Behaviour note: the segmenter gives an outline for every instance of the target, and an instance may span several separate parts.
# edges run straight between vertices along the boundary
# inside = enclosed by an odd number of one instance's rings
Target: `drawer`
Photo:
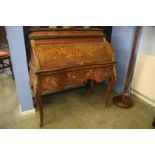
[[[99,68],[95,69],[93,73],[93,79],[97,82],[101,82],[106,79],[110,77],[113,72],[113,66],[106,66],[108,67]]]
[[[66,73],[67,81],[70,83],[75,83],[73,82],[78,83],[82,83],[86,80],[88,79],[92,79],[93,75],[93,69],[87,69],[83,70],[79,70]]]
[[[52,89],[56,90],[59,89],[63,89],[63,87],[64,87],[66,82],[66,78],[65,74],[59,73],[55,73],[57,74],[52,74],[47,76],[43,76],[42,79],[42,89],[47,90],[51,90]]]

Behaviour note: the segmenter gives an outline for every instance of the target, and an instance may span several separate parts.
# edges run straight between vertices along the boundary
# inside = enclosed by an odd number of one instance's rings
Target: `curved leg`
[[[105,95],[105,104],[107,107],[108,103],[109,95],[110,95],[113,85],[115,81],[115,77],[113,75],[111,78],[110,76],[109,82]]]
[[[35,98],[37,106],[39,111],[40,119],[40,127],[44,126],[43,125],[43,108],[41,100],[41,90],[38,84],[38,89],[37,87]]]

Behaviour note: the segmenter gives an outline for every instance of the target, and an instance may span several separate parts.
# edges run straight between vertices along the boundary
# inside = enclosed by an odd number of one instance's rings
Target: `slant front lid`
[[[113,61],[113,50],[111,46],[107,41],[103,39],[103,35],[102,31],[96,30],[98,31],[91,31],[89,30],[81,31],[75,30],[77,31],[71,31],[67,30],[69,31],[62,31],[38,32],[34,32],[30,35],[32,50],[32,55],[30,64],[33,64],[33,68],[37,71],[41,71],[61,68],[73,66],[80,66],[88,64],[108,62]]]

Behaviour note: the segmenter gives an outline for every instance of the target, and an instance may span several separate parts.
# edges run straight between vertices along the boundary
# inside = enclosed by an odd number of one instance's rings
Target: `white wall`
[[[131,87],[133,93],[147,102],[155,106],[155,27],[143,27],[141,36],[139,46],[136,63],[135,67],[134,74]]]
[[[139,52],[146,53],[144,54],[154,55],[155,57],[155,27],[143,27],[143,29],[140,42],[139,48]]]

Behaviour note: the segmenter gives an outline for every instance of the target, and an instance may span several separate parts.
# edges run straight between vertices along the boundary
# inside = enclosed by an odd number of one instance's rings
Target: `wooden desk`
[[[33,32],[29,35],[31,46],[31,57],[29,65],[30,67],[30,83],[33,88],[35,96],[35,100],[40,114],[40,125],[43,126],[43,106],[41,100],[41,95],[44,91],[51,90],[63,90],[66,85],[76,84],[80,84],[85,82],[90,79],[100,83],[106,79],[109,79],[109,82],[105,96],[105,103],[107,104],[110,93],[113,85],[116,78],[115,63],[114,56],[114,52],[110,44],[106,40],[103,33],[100,29],[86,29],[88,30],[80,29],[68,29],[70,30],[56,29],[58,30],[44,31],[39,31]]]

